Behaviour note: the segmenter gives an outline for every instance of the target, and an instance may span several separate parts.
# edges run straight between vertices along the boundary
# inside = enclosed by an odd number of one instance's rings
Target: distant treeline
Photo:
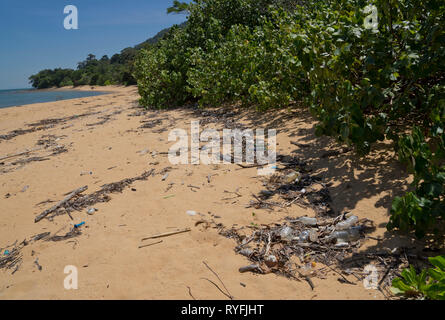
[[[60,68],[43,70],[29,77],[30,83],[34,88],[41,89],[55,87],[90,85],[102,86],[105,85],[133,85],[137,83],[133,75],[133,66],[135,58],[139,50],[143,48],[147,48],[155,44],[167,33],[170,28],[166,28],[151,38],[136,46],[123,49],[119,54],[115,54],[110,59],[106,54],[98,60],[94,54],[89,54],[85,60],[78,63],[77,69],[64,69]],[[184,27],[183,23],[178,27]]]

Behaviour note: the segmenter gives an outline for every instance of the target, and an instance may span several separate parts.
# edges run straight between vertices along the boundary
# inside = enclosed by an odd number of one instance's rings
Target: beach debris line
[[[280,155],[276,158],[280,166],[276,173],[264,179],[263,184],[266,190],[261,190],[258,195],[251,194],[255,200],[251,200],[246,207],[252,207],[256,209],[266,209],[270,210],[274,207],[285,208],[295,204],[304,208],[310,207],[315,211],[317,216],[330,215],[334,217],[335,213],[331,207],[331,199],[328,184],[322,183],[321,178],[308,174],[311,170],[306,167],[306,163],[293,156],[286,156]],[[283,201],[270,201],[274,196],[278,196]]]
[[[49,158],[69,151],[65,145],[59,145],[58,141],[67,136],[43,135],[37,142],[38,147],[25,151],[2,157],[1,160],[0,165],[6,167],[0,171],[2,173],[6,173],[16,169],[19,164],[21,168],[22,167],[27,164],[33,162],[46,161],[51,159]],[[35,154],[38,152],[46,154]],[[17,159],[17,157],[21,157]]]
[[[6,134],[0,135],[0,140],[10,140],[18,136],[30,133],[37,131],[46,130],[54,127],[58,124],[64,124],[69,121],[101,113],[102,112],[88,112],[90,113],[85,113],[66,117],[60,118],[45,119],[34,123],[26,124],[31,128],[25,129],[17,129],[10,132]]]
[[[151,169],[136,177],[124,179],[120,181],[102,185],[100,190],[88,195],[82,195],[82,193],[88,189],[88,186],[81,187],[71,192],[61,201],[52,207],[44,211],[34,219],[36,223],[51,214],[53,218],[56,215],[78,211],[94,206],[96,203],[107,202],[110,200],[109,194],[114,193],[120,193],[134,182],[141,180],[147,180],[150,176],[154,174],[155,170]]]
[[[253,229],[253,233],[249,234],[244,231],[245,227],[226,229],[221,227],[220,234],[237,242],[235,252],[248,258],[251,264],[239,268],[239,272],[253,272],[262,274],[275,273],[291,278],[304,278],[312,287],[313,283],[307,279],[324,271],[312,268],[317,262],[326,265],[335,264],[354,252],[360,247],[364,233],[373,229],[372,222],[367,219],[360,220],[352,214],[343,214],[335,218],[323,218],[301,217],[294,219],[288,218],[286,222],[282,224],[255,226],[249,226],[248,229]],[[300,263],[296,263],[298,258]]]
[[[20,251],[20,246],[18,247],[14,247],[14,248],[10,250],[5,250],[9,253],[1,256],[0,257],[0,269],[4,268],[5,269],[9,269],[16,268],[14,272],[13,273],[18,269],[21,263],[23,256]]]
[[[44,218],[49,214],[55,211],[64,206],[73,198],[88,189],[88,186],[83,186],[71,192],[61,201],[52,207],[44,211],[34,219],[36,223],[38,222]]]

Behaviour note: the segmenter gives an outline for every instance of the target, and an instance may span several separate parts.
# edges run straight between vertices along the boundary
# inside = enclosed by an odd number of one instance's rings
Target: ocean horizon
[[[57,101],[96,96],[106,94],[107,92],[98,91],[94,91],[64,90],[50,91],[52,90],[41,90],[26,88],[24,89],[8,89],[0,90],[0,109],[9,107],[20,106],[38,103],[52,102]]]

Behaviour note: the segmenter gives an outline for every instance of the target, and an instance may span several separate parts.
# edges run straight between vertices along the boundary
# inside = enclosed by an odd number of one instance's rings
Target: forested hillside
[[[133,65],[137,52],[143,48],[147,48],[155,44],[167,33],[170,27],[162,30],[153,37],[134,47],[129,47],[114,55],[110,58],[105,55],[98,60],[94,54],[89,54],[85,61],[79,62],[76,70],[56,68],[57,69],[45,69],[36,74],[29,77],[30,82],[34,88],[41,89],[55,87],[89,85],[99,85],[99,86],[116,84],[129,85],[133,85],[137,83],[133,75],[134,70]],[[185,27],[183,22],[179,27]]]

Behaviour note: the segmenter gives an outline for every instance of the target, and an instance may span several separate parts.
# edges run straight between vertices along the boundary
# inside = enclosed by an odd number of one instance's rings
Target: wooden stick
[[[158,244],[163,242],[163,240],[160,240],[160,241],[145,245],[140,246],[137,248],[142,248]]]
[[[203,264],[216,276],[221,283],[224,288],[225,289],[227,293],[229,298],[230,298],[232,301],[233,297],[230,293],[228,289],[226,287],[224,283],[220,278],[216,272],[212,269],[210,267],[207,263],[203,261]]]
[[[189,228],[184,228],[186,229],[176,230],[178,231],[169,232],[161,234],[154,235],[146,238],[144,238],[140,241],[144,241],[146,240],[158,238],[165,237],[182,233],[191,231],[191,229]]]
[[[84,186],[73,191],[68,195],[61,201],[49,209],[48,209],[43,212],[38,216],[35,219],[35,223],[39,222],[41,220],[45,217],[50,213],[60,208],[61,207],[74,197],[79,194],[83,192],[88,189],[88,186]]]
[[[0,157],[0,161],[3,160],[4,160],[18,156],[19,156],[23,155],[28,154],[35,151],[41,150],[43,148],[34,148],[34,149],[27,151],[14,154],[2,157],[1,159]]]

